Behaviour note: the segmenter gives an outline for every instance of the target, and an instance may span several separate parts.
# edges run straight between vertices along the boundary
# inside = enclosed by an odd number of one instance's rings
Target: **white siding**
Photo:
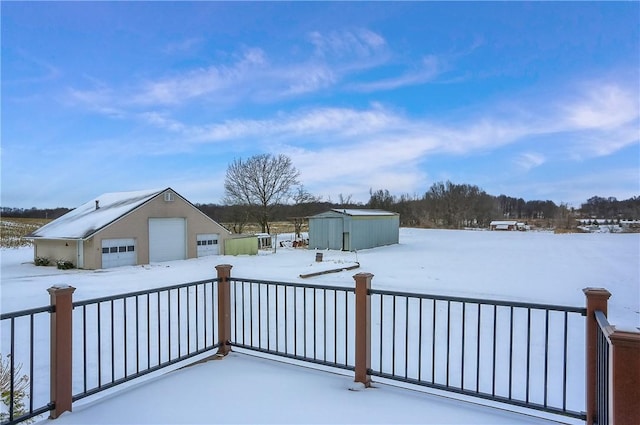
[[[159,262],[175,260],[182,260],[186,258],[186,220],[183,218],[149,218],[149,262]]]

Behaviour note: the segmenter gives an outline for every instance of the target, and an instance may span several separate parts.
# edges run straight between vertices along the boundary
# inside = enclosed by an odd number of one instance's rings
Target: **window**
[[[168,192],[164,193],[164,198],[165,202],[170,202],[174,201],[174,194],[171,192]]]
[[[118,248],[116,247],[111,247],[109,252],[112,253],[116,253],[118,252]]]
[[[119,247],[118,248],[118,252],[126,252],[126,248],[127,250],[126,246],[121,246]]]
[[[102,253],[105,254],[109,253],[109,248],[105,247],[102,248]]]
[[[135,249],[133,245],[129,245],[128,247],[127,245],[127,251],[129,252],[133,252]]]

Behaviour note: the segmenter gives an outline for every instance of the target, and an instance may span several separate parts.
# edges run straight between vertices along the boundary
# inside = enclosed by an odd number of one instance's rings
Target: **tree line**
[[[453,183],[449,181],[435,183],[421,195],[402,194],[398,196],[392,194],[386,189],[370,189],[367,203],[354,202],[351,195],[339,194],[337,202],[325,201],[307,191],[299,180],[299,172],[286,155],[258,154],[245,160],[236,159],[228,166],[224,183],[225,195],[222,204],[196,204],[197,208],[213,219],[228,226],[235,233],[242,233],[248,223],[257,223],[265,233],[270,233],[270,223],[277,221],[292,221],[299,232],[305,217],[336,208],[364,208],[381,209],[399,213],[401,226],[449,228],[488,227],[493,219],[512,219],[522,221],[535,220],[539,225],[541,220],[549,227],[574,228],[576,218],[640,219],[640,196],[621,201],[613,197],[604,198],[597,196],[590,198],[577,210],[562,203],[558,205],[549,200],[535,200],[529,201],[504,195],[494,196],[475,185]],[[67,208],[43,209],[23,209],[2,207],[0,213],[4,216],[54,219],[71,210]]]
[[[536,222],[551,227],[570,228],[576,226],[575,219],[580,218],[640,219],[640,197],[634,197],[627,200],[619,201],[615,198],[603,198],[595,197],[584,203],[577,210],[562,203],[558,205],[551,200],[526,200],[502,194],[498,196],[490,195],[477,186],[469,184],[456,184],[448,181],[435,183],[421,196],[402,194],[397,196],[384,189],[370,190],[369,200],[365,203],[352,201],[351,196],[339,195],[337,202],[314,200],[309,202],[282,204],[274,205],[270,212],[270,221],[292,221],[326,211],[330,209],[365,208],[381,209],[399,213],[401,226],[440,228],[488,227],[491,220],[517,220],[525,222]],[[216,221],[230,225],[232,231],[241,231],[244,225],[252,221],[250,208],[236,205],[204,204],[196,204],[198,208]],[[607,200],[605,204],[599,204],[595,210],[592,203],[594,198]]]

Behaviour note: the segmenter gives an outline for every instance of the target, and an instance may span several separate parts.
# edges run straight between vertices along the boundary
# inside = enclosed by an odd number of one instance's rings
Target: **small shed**
[[[366,209],[332,209],[332,210],[309,217],[309,249],[328,249],[352,251],[399,243],[399,214],[382,210]]]
[[[225,240],[225,255],[257,255],[258,251],[259,243],[259,239],[257,235],[231,235],[231,237]]]
[[[34,258],[44,257],[53,261],[62,260],[70,261],[76,268],[97,269],[186,259],[212,255],[224,254],[224,241],[231,236],[230,232],[202,212],[171,188],[128,192],[106,193],[91,200],[28,235],[34,243]]]

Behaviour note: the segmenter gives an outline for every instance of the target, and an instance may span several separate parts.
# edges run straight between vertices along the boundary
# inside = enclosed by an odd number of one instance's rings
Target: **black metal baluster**
[[[494,303],[493,314],[493,329],[492,352],[492,396],[495,396],[496,378],[496,343],[497,343],[496,339],[497,333],[496,334],[497,328],[497,307]]]
[[[423,305],[423,300],[419,298],[419,325],[418,348],[418,381],[421,381],[422,355],[422,327]]]
[[[477,354],[476,361],[476,393],[480,392],[479,391],[480,369],[480,352],[481,330],[481,308],[482,304],[478,303],[477,322],[477,331],[476,356]]]
[[[465,347],[466,315],[466,302],[462,302],[462,322],[461,327],[462,325],[461,346],[461,379],[460,390],[464,389],[464,385],[465,363]]]
[[[136,345],[136,374],[138,374],[140,370],[139,365],[139,359],[140,355],[139,342],[140,335],[139,328],[139,296],[135,295],[135,319],[136,327],[135,325]],[[147,353],[149,353],[149,346],[147,343]],[[148,293],[147,296],[148,299]]]
[[[87,334],[86,311],[86,305],[82,305],[83,325],[83,370],[83,387],[84,385],[83,391],[86,392],[87,390]]]
[[[102,303],[97,303],[96,310],[97,308],[97,323],[98,327],[97,331],[98,335],[98,387],[102,387],[102,337],[101,314],[101,307]]]
[[[526,367],[526,395],[525,399],[526,403],[529,403],[530,381],[530,350],[531,346],[530,342],[531,328],[531,309],[527,307],[527,344]]]
[[[513,357],[513,312],[514,310],[512,305],[510,308],[510,329],[509,352],[509,384],[508,397],[510,401],[512,398],[512,386],[513,378],[512,380]]]
[[[327,296],[326,298],[327,288],[323,289],[323,334],[324,338],[323,349],[323,360],[327,362],[327,306]]]
[[[33,397],[34,387],[34,353],[34,314],[30,314],[30,360],[29,377],[30,375],[29,384],[29,413],[33,413],[33,403],[34,395]],[[86,374],[86,367],[85,370],[85,376]]]
[[[317,325],[316,320],[317,308],[316,304],[317,300],[316,295],[316,291],[317,290],[313,289],[313,357],[315,361],[317,358],[316,351],[317,347],[317,340],[316,342],[317,336]]]
[[[548,308],[545,312],[545,350],[544,373],[544,407],[547,408],[548,384],[548,366],[549,344],[549,312]]]
[[[436,300],[432,298],[432,310],[433,308],[432,315],[432,361],[431,380],[432,384],[435,383],[435,368],[436,360],[435,356],[436,348]]]
[[[450,371],[450,333],[451,311],[451,302],[447,300],[447,330],[446,353],[446,386],[449,387]]]
[[[393,294],[392,299],[393,304],[392,305],[392,375],[395,375],[395,364],[396,342],[396,296]]]
[[[384,295],[380,295],[380,349],[380,365],[379,369],[382,373],[383,369],[383,329],[384,325],[383,314],[384,299]]]
[[[409,324],[409,297],[405,297],[405,372],[404,376],[406,380],[408,377],[408,354],[409,348],[408,344],[409,338],[408,334]]]
[[[110,300],[111,323],[111,382],[115,381],[115,345],[114,322],[114,300]]]
[[[124,352],[124,377],[127,378],[128,365],[128,361],[127,356],[128,358],[127,337],[127,298],[123,298],[123,310],[124,308],[123,316],[124,314],[123,321],[123,332],[124,342],[123,346]]]
[[[568,345],[568,313],[566,310],[564,313],[564,333],[563,356],[563,411],[566,411],[567,393],[567,367]]]

